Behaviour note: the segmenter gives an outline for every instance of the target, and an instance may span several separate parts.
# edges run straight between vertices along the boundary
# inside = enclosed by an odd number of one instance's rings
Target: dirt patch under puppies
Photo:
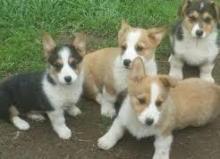
[[[97,139],[105,133],[111,121],[103,118],[100,115],[99,106],[94,102],[83,99],[79,104],[83,112],[82,115],[76,118],[67,117],[67,123],[73,132],[72,139],[65,141],[58,138],[58,137],[52,129],[48,120],[41,122],[30,122],[32,128],[28,131],[19,131],[10,124],[0,121],[0,159],[76,159],[151,159],[153,154],[153,138],[138,140],[128,134],[112,149],[109,151],[103,151],[98,149],[96,145]],[[220,116],[218,119],[204,127],[198,128],[188,128],[174,133],[174,141],[171,152],[171,159],[220,159]],[[168,67],[167,59],[159,60],[159,68],[160,72],[167,73]],[[217,82],[220,83],[220,59],[218,59],[214,72],[214,76]],[[196,69],[187,69],[187,75],[195,74]]]

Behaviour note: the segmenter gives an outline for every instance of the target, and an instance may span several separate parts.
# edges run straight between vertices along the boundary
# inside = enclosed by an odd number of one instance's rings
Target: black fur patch
[[[219,23],[217,27],[218,35],[216,43],[217,43],[219,50],[220,48],[220,25]]]
[[[56,83],[53,79],[49,74],[47,74],[47,78],[48,82],[52,84],[52,85],[56,85]]]
[[[177,21],[176,23],[172,28],[172,34],[175,35],[176,39],[180,41],[182,41],[184,37],[182,25],[182,22],[181,21]]]
[[[75,47],[71,45],[65,44],[67,45],[63,45],[57,46],[55,47],[50,54],[50,55],[48,59],[49,64],[50,64],[55,67],[56,67],[56,62],[59,58],[58,52],[59,53],[63,48],[67,48],[69,49],[71,54],[70,56],[73,58],[74,58],[75,62],[76,63],[72,66],[75,66],[82,61],[82,58]],[[74,67],[73,67],[74,69],[76,68]]]
[[[9,107],[13,105],[14,106],[20,111],[18,112],[25,113],[31,111],[49,111],[53,110],[53,108],[49,102],[42,88],[42,81],[44,74],[43,72],[39,72],[37,73],[31,73],[15,75],[11,77],[5,81],[1,83],[0,88],[0,117],[5,117],[9,118]]]

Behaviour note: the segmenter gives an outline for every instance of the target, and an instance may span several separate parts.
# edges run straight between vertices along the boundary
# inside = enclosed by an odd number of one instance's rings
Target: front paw
[[[110,106],[109,107],[107,106],[102,106],[101,111],[101,115],[109,118],[113,118],[116,114],[116,111],[114,107]]]
[[[110,138],[106,136],[104,136],[98,139],[98,141],[97,146],[101,149],[105,150],[109,150],[111,148],[115,145],[115,141]]]
[[[60,138],[62,139],[66,139],[64,140],[69,139],[71,138],[71,134],[72,134],[70,129],[66,126],[61,126],[63,127],[60,127],[55,130]]]
[[[68,110],[68,114],[74,117],[78,116],[78,115],[82,114],[81,110],[77,107],[76,106],[72,107],[72,108]]]

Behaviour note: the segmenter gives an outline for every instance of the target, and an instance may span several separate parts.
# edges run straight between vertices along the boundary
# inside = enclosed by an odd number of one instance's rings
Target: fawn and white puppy
[[[214,1],[210,0],[185,0],[183,6],[181,7],[180,14],[181,19],[179,20],[173,28],[170,38],[173,51],[169,58],[170,66],[170,70],[169,75],[177,78],[182,79],[183,77],[183,73],[182,71],[184,63],[191,65],[198,66],[200,69],[200,78],[211,82],[215,82],[212,76],[212,71],[214,67],[215,63],[216,56],[220,53],[220,30],[219,26],[220,14],[220,9]]]
[[[4,117],[12,122],[14,126],[21,130],[28,130],[30,127],[29,123],[20,117],[20,115],[26,115],[31,118],[39,120],[44,119],[42,115],[34,113],[46,113],[50,120],[54,131],[63,139],[67,139],[71,137],[71,130],[65,125],[64,111],[73,116],[75,116],[81,113],[80,109],[75,105],[79,98],[82,92],[83,77],[80,66],[85,50],[85,42],[83,34],[79,34],[71,44],[65,45],[56,45],[50,34],[45,34],[43,38],[43,45],[46,59],[48,66],[45,71],[39,72],[17,74],[1,82],[0,87],[0,117]]]
[[[107,48],[103,49],[90,53],[86,55],[83,61],[84,81],[84,89],[86,96],[95,100],[101,105],[101,114],[108,117],[113,117],[116,113],[114,106],[115,101],[118,94],[127,87],[127,76],[132,62],[136,57],[140,57],[144,60],[144,64],[146,68],[146,73],[150,75],[155,75],[157,72],[157,68],[155,60],[155,51],[160,43],[162,38],[166,32],[164,28],[154,28],[148,29],[136,28],[132,27],[128,24],[126,22],[122,22],[121,28],[118,34],[118,43],[119,47],[115,48]]]
[[[178,81],[168,76],[162,75],[151,77],[146,75],[144,65],[141,58],[135,58],[129,77],[128,88],[128,93],[120,109],[118,114],[111,127],[105,135],[98,140],[98,147],[102,149],[107,150],[111,148],[123,137],[125,130],[127,130],[134,136],[139,139],[144,137],[155,136],[154,146],[155,148],[153,159],[169,159],[170,148],[173,140],[172,131],[175,129],[181,129],[190,126],[201,126],[213,120],[220,112],[220,87],[214,84],[198,78],[190,78],[182,81]]]

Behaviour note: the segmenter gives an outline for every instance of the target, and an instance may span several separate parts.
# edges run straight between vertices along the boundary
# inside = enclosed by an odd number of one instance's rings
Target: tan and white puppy
[[[91,98],[97,101],[101,106],[101,114],[108,117],[113,117],[116,113],[114,106],[115,101],[118,94],[127,87],[127,77],[132,61],[137,57],[141,57],[144,61],[145,69],[147,74],[151,75],[155,75],[157,72],[157,68],[155,60],[155,51],[162,39],[166,31],[164,28],[154,28],[148,29],[136,28],[132,27],[128,24],[126,22],[122,22],[121,28],[118,34],[118,43],[119,47],[115,48],[108,48],[102,49],[86,55],[83,61],[84,81],[84,91],[87,97]]]
[[[155,136],[155,140],[154,144],[155,148],[153,159],[169,159],[170,148],[173,140],[172,131],[175,129],[181,129],[190,126],[201,126],[213,120],[220,112],[220,87],[216,85],[198,78],[194,78],[178,81],[168,76],[162,75],[151,77],[146,75],[142,59],[138,58],[133,61],[132,69],[129,76],[128,89],[128,93],[117,116],[108,132],[98,140],[98,147],[102,149],[107,150],[111,148],[123,137],[125,130],[127,130],[134,136],[139,139],[144,137]]]

